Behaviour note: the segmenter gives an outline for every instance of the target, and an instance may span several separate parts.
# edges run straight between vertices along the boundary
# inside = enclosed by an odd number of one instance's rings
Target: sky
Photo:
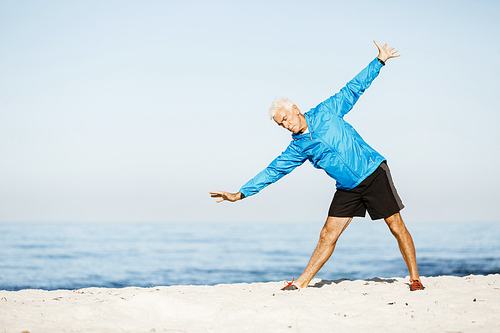
[[[10,1],[0,0],[0,222],[217,222],[324,222],[335,190],[335,181],[308,163],[256,195],[235,203],[215,203],[208,191],[238,191],[240,187],[268,165],[288,144],[292,136],[269,119],[267,109],[275,97],[288,96],[304,113],[338,91],[379,54],[373,40],[396,47],[402,57],[391,59],[346,118],[369,144],[387,158],[395,184],[406,206],[402,213],[406,222],[500,221],[498,214],[500,179],[500,102],[498,91],[500,44],[500,1],[361,1]]]

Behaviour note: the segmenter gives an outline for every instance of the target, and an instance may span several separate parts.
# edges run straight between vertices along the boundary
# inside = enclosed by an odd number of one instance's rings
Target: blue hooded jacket
[[[336,180],[338,189],[349,190],[354,188],[375,171],[385,158],[368,145],[355,130],[352,126],[342,118],[350,111],[358,99],[378,75],[382,65],[376,57],[370,64],[351,80],[337,93],[304,114],[309,132],[304,134],[292,134],[292,141],[284,152],[269,164],[269,166],[244,185],[239,191],[246,197],[254,195],[267,186],[277,181],[300,165],[308,159],[315,168],[322,169],[331,177]]]

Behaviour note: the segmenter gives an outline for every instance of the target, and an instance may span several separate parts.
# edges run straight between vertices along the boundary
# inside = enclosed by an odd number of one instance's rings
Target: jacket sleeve
[[[292,141],[284,152],[270,163],[268,167],[259,173],[252,179],[245,184],[239,191],[246,197],[256,194],[267,186],[277,181],[294,170],[297,167],[304,163],[307,157],[296,150]]]
[[[383,65],[376,58],[370,62],[368,66],[359,73],[350,81],[336,94],[326,100],[318,106],[322,109],[326,107],[329,111],[343,117],[346,114],[352,109],[354,105],[367,88],[369,88],[372,82],[378,75]]]

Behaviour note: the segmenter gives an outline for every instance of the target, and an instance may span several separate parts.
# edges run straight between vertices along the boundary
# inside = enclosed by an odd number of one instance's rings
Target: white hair
[[[294,103],[291,101],[286,97],[278,97],[280,98],[276,98],[269,108],[269,113],[270,119],[273,119],[277,109],[284,108],[290,110],[292,110]]]

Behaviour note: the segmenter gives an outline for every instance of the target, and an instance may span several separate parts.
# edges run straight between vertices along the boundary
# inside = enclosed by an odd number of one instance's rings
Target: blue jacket
[[[304,134],[292,134],[292,141],[283,153],[268,165],[269,166],[258,174],[241,188],[240,192],[246,197],[256,194],[265,187],[277,181],[308,159],[315,168],[322,169],[337,182],[336,188],[346,190],[353,189],[372,173],[386,159],[365,142],[352,126],[343,119],[344,115],[348,113],[362,94],[379,74],[382,65],[376,58],[337,93],[304,114],[309,132]]]

